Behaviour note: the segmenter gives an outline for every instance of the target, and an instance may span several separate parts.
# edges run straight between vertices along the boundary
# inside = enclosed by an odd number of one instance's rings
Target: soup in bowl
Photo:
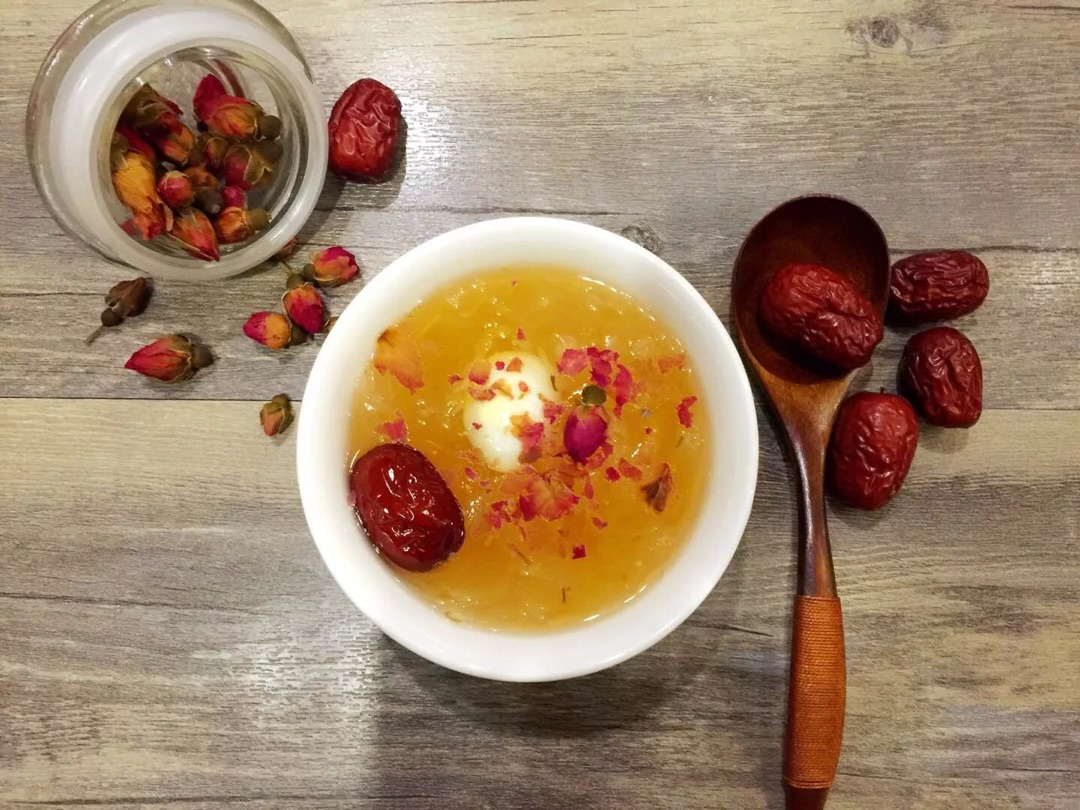
[[[510,218],[471,225],[433,239],[394,262],[361,291],[340,317],[316,359],[303,399],[298,435],[298,473],[305,514],[325,563],[352,601],[391,638],[432,661],[468,674],[504,680],[552,680],[595,672],[648,648],[682,622],[714,588],[736,549],[752,505],[757,469],[756,417],[747,377],[721,321],[690,284],[658,257],[615,234],[583,224],[548,218]]]

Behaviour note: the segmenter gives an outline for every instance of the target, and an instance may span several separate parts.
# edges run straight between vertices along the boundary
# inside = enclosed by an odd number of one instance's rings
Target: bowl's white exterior
[[[396,260],[367,285],[345,309],[318,354],[304,394],[298,428],[297,451],[299,485],[307,521],[325,563],[351,600],[392,639],[427,659],[466,674],[507,681],[549,681],[588,674],[619,663],[655,644],[687,618],[712,591],[734,555],[750,513],[757,479],[758,435],[755,409],[748,379],[733,343],[712,309],[686,280],[661,259],[615,233],[559,218],[499,218],[466,226],[430,240]],[[690,539],[662,577],[626,607],[597,621],[567,630],[527,633],[494,632],[452,622],[406,586],[373,550],[349,505],[346,450],[348,415],[358,378],[371,358],[378,335],[403,317],[424,298],[454,278],[515,263],[548,263],[572,268],[633,295],[661,319],[685,346],[703,387],[695,410],[707,411],[713,432],[712,472],[699,519]]]

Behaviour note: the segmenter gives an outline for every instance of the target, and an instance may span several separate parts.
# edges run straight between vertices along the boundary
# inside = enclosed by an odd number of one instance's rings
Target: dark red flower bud
[[[181,335],[171,335],[159,339],[137,350],[125,364],[125,368],[165,382],[179,382],[192,376],[197,369],[203,368],[213,363],[213,358],[208,349]]]
[[[305,283],[287,290],[282,299],[283,308],[293,322],[310,334],[316,334],[322,330],[326,319],[325,307],[322,299],[315,287]]]

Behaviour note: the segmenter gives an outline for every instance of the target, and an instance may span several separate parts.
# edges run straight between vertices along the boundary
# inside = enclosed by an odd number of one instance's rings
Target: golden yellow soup
[[[396,569],[400,577],[453,620],[499,630],[554,629],[594,620],[635,599],[664,571],[691,532],[707,481],[711,436],[696,375],[681,345],[640,301],[564,267],[515,266],[478,274],[436,291],[383,336],[356,392],[350,417],[350,459],[388,441],[403,441],[426,454],[454,491],[465,517],[465,539],[461,550],[429,572],[419,573]],[[603,428],[603,442],[585,458],[576,460],[567,445],[567,423],[573,419],[577,438],[584,423]],[[597,434],[587,432],[585,446],[570,440],[578,456],[590,449]]]

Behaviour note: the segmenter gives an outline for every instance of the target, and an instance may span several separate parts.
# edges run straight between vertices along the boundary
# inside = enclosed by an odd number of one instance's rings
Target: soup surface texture
[[[462,549],[432,570],[421,573],[395,569],[397,575],[453,620],[497,630],[537,630],[561,628],[602,617],[637,597],[664,571],[693,527],[706,484],[711,437],[696,375],[679,342],[637,300],[566,268],[518,265],[469,276],[433,294],[383,335],[358,387],[350,416],[350,460],[389,440],[405,442],[428,456],[459,500],[466,522]]]

